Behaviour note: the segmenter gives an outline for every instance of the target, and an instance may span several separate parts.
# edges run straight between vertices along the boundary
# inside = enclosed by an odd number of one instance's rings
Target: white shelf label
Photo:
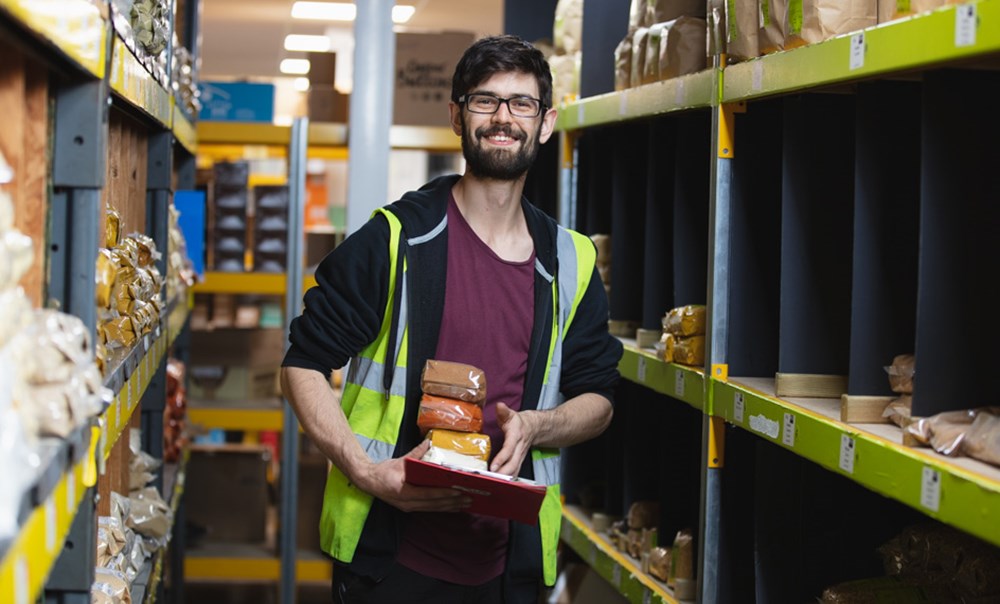
[[[595,543],[591,543],[589,553],[589,563],[592,567],[596,564],[597,552],[597,548]]]
[[[850,50],[850,62],[849,66],[850,70],[854,70],[862,68],[864,66],[865,58],[865,34],[863,32],[851,35]]]
[[[613,567],[612,574],[612,583],[616,588],[620,589],[621,585],[621,566],[617,564]]]
[[[956,16],[955,27],[955,47],[975,46],[978,22],[976,6],[973,4],[965,4],[957,7],[955,12]]]
[[[27,561],[22,557],[18,557],[15,566],[14,599],[15,604],[29,604],[29,598],[28,594],[29,586],[29,569]]]
[[[795,416],[790,413],[785,413],[783,419],[783,424],[782,443],[789,447],[793,447],[795,442]]]
[[[642,597],[643,604],[651,604],[652,600],[652,595],[651,591],[647,588],[646,588],[643,593],[643,599]]]
[[[619,96],[619,116],[626,116],[628,112],[628,106],[627,91],[622,91]]]
[[[54,498],[50,498],[46,501],[44,510],[45,532],[45,546],[47,551],[51,553],[55,551],[56,539],[56,530],[57,512]]]
[[[856,450],[854,439],[847,434],[841,435],[839,463],[840,468],[849,474],[853,474]]]
[[[66,480],[67,484],[66,497],[66,509],[71,513],[75,510],[76,498],[76,471],[74,470],[68,474]]]
[[[773,439],[777,439],[780,432],[780,427],[777,421],[773,421],[762,414],[757,415],[751,415],[749,419],[749,423],[751,430],[768,436]]]
[[[763,87],[764,65],[762,61],[754,61],[752,65],[752,80],[751,85],[753,91],[760,91]]]
[[[941,488],[940,484],[941,480],[940,473],[932,468],[925,466],[922,471],[921,484],[921,495],[920,502],[923,507],[935,512],[939,511],[941,492]]]
[[[685,393],[685,374],[682,370],[678,369],[675,376],[675,388],[674,390],[676,398],[683,398]]]
[[[578,104],[577,114],[577,124],[582,125],[584,121],[584,107],[582,104]]]
[[[638,358],[637,367],[637,378],[639,382],[644,384],[646,380],[647,365],[645,357],[640,355]]]
[[[734,421],[742,424],[744,421],[744,397],[742,392],[734,392]]]
[[[686,100],[685,87],[685,83],[683,80],[679,80],[675,83],[677,84],[675,92],[675,106],[683,106]]]
[[[122,412],[122,397],[120,392],[119,394],[115,399],[115,426],[116,428],[120,427]],[[126,382],[122,390],[127,390],[130,394],[130,390],[128,387],[128,383]]]

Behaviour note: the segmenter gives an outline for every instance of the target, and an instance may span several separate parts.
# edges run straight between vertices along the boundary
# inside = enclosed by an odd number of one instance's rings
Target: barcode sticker
[[[683,398],[685,393],[685,374],[682,370],[678,369],[675,376],[675,388],[674,390],[676,398]]]
[[[955,29],[955,47],[962,47],[975,45],[977,32],[978,22],[976,6],[973,4],[965,4],[957,7],[955,12],[956,16]]]
[[[839,468],[850,474],[853,474],[855,457],[855,440],[847,434],[841,434]]]
[[[795,426],[796,420],[794,415],[790,413],[785,413],[783,419],[783,426],[782,443],[789,447],[793,447],[795,442]]]
[[[76,470],[74,470],[68,474],[66,481],[67,485],[66,496],[66,509],[71,513],[75,510],[76,500]]]
[[[637,378],[640,383],[645,383],[646,379],[647,363],[645,357],[640,355],[638,358],[637,367]]]
[[[591,543],[589,553],[589,562],[592,567],[596,564],[597,552],[597,548],[595,543]]]
[[[50,498],[46,501],[44,509],[45,531],[45,546],[48,552],[55,552],[57,513],[56,506],[54,498]]]
[[[854,70],[862,68],[864,66],[865,58],[865,34],[863,32],[851,35],[850,50],[850,70]]]
[[[734,421],[742,424],[744,420],[744,397],[742,392],[734,392]]]
[[[676,82],[675,99],[675,105],[679,107],[685,105],[686,99],[685,88],[685,84],[684,80],[679,80]]]
[[[613,568],[612,575],[612,583],[615,587],[620,589],[621,585],[621,566],[616,564]]]
[[[583,104],[578,104],[577,114],[577,121],[578,125],[583,125],[584,121],[584,113],[585,113]]]
[[[14,600],[15,604],[29,604],[28,592],[30,575],[27,561],[22,557],[18,557],[15,566],[15,572],[14,591],[15,589]]]
[[[752,65],[752,80],[751,85],[753,91],[760,91],[763,87],[764,64],[763,61],[754,61]]]
[[[627,90],[621,92],[619,96],[619,115],[623,116],[627,115],[628,109],[628,98]]]
[[[935,512],[939,511],[941,492],[941,478],[940,473],[932,468],[925,466],[922,471],[921,484],[921,495],[920,502],[923,507]]]
[[[652,598],[652,594],[651,592],[648,588],[644,590],[643,595],[643,599],[642,597],[643,604],[651,604]]]

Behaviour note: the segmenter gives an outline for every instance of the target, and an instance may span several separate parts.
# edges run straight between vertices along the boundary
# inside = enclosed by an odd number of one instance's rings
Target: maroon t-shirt
[[[465,220],[452,197],[448,206],[448,257],[444,310],[435,359],[471,364],[483,370],[487,380],[487,398],[484,409],[484,432],[491,437],[491,454],[495,455],[503,446],[503,433],[496,421],[496,404],[501,401],[516,411],[520,408],[527,365],[534,312],[534,253],[525,262],[508,262],[497,256],[475,233]],[[410,513],[408,517],[397,559],[401,564],[417,572],[439,579],[465,585],[480,585],[500,575],[504,570],[508,536],[508,521],[500,519],[464,513]]]

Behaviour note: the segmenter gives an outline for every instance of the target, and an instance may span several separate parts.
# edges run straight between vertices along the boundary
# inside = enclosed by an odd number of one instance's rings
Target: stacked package
[[[91,603],[124,604],[131,602],[132,585],[147,559],[167,544],[172,520],[172,512],[155,487],[147,486],[161,465],[160,461],[140,449],[141,431],[133,429],[130,434],[129,497],[111,492],[111,515],[98,517],[97,550],[97,566],[94,582],[91,587]]]
[[[195,272],[187,251],[187,246],[185,238],[178,221],[180,213],[172,203],[169,208],[167,276],[166,281],[166,295],[168,300],[183,299],[186,295],[188,288],[195,284]]]
[[[656,346],[657,353],[663,361],[695,366],[704,366],[705,356],[706,310],[705,305],[687,305],[671,309],[662,319],[663,334]]]
[[[879,0],[878,5],[878,22],[883,23],[929,11],[950,4],[956,4],[963,3],[958,0]]]
[[[430,442],[430,448],[422,460],[469,470],[487,470],[491,446],[489,435],[481,433],[483,418],[482,408],[486,400],[486,379],[482,370],[467,364],[428,359],[422,373],[421,384],[423,395],[418,413],[418,427]]]
[[[704,18],[706,14],[706,0],[632,0],[628,31],[615,50],[615,90],[621,90],[649,83],[673,78],[705,69],[707,64],[706,39],[707,24]]]
[[[175,34],[174,41],[171,73],[172,77],[172,86],[175,98],[185,114],[190,118],[198,117],[201,109],[200,91],[197,81],[194,60],[190,51],[178,43]]]
[[[184,384],[185,365],[175,358],[169,358],[167,364],[167,397],[163,420],[163,449],[164,461],[168,463],[175,463],[179,460],[182,448],[187,444],[187,436],[185,432],[186,422],[187,396]]]
[[[771,10],[767,0],[708,0],[708,55],[725,54],[729,61],[739,61],[759,56],[759,31],[765,15],[764,10]]]
[[[96,266],[96,302],[98,313],[98,331],[97,360],[105,372],[119,362],[143,335],[151,333],[158,325],[163,308],[163,278],[154,263],[161,257],[151,237],[137,233],[121,238],[120,228],[121,218],[115,210],[107,210],[105,248],[99,251]]]
[[[582,43],[583,0],[558,0],[555,11],[553,35],[554,53],[548,59],[553,78],[553,104],[575,101],[579,94],[579,85]]]
[[[268,185],[253,187],[255,218],[254,223],[253,264],[255,272],[284,272],[287,264],[287,243],[289,224],[289,188],[284,185]]]
[[[170,2],[166,0],[111,0],[112,23],[121,38],[136,57],[156,79],[162,85],[167,86],[167,44],[170,31]]]
[[[211,200],[209,211],[212,228],[209,234],[208,241],[211,268],[218,271],[229,272],[244,272],[247,247],[247,227],[249,188],[249,164],[245,162],[224,163],[220,162],[213,165],[213,182]]]

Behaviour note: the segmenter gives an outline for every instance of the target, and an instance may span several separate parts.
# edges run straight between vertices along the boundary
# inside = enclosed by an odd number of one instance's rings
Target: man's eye
[[[489,97],[474,97],[473,102],[476,106],[486,108],[491,107],[495,104],[495,100]]]
[[[534,104],[531,100],[527,99],[514,99],[510,102],[512,102],[517,110],[531,110],[534,108]]]

